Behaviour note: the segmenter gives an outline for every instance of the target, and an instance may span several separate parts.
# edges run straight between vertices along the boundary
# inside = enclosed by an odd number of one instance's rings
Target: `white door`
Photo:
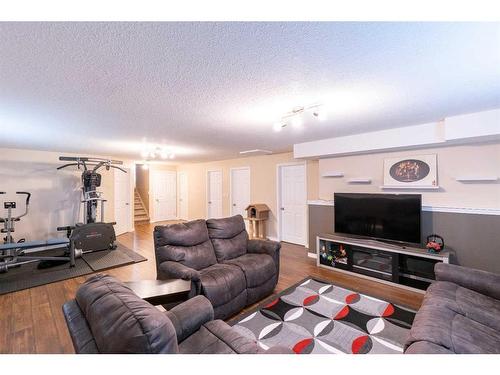
[[[231,200],[231,216],[241,214],[244,218],[246,214],[245,208],[250,204],[250,170],[247,166],[243,168],[235,168],[231,169],[231,175],[230,192]]]
[[[222,217],[222,171],[207,171],[207,218],[218,218]]]
[[[116,224],[114,227],[116,235],[128,232],[131,224],[131,207],[130,203],[131,197],[130,170],[127,168],[127,174],[115,169],[114,172],[114,202],[115,220]]]
[[[280,196],[278,200],[279,204],[281,235],[281,240],[287,242],[303,245],[306,243],[306,184],[305,165],[301,164],[299,165],[290,165],[280,166]]]
[[[175,220],[177,211],[177,179],[176,172],[170,171],[152,171],[152,174],[150,171],[150,186],[152,187],[150,196],[152,197],[153,222],[154,221]]]
[[[178,201],[178,219],[188,220],[188,187],[187,172],[179,172],[178,175],[179,184]]]

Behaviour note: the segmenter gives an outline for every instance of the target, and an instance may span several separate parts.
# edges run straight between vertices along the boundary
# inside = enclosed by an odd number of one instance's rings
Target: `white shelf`
[[[339,171],[333,171],[329,172],[326,172],[322,174],[322,177],[343,177],[344,175],[344,173]]]
[[[371,178],[351,178],[346,181],[350,184],[371,184]]]
[[[383,185],[379,187],[382,189],[402,189],[421,190],[437,190],[441,188],[438,186],[420,186],[414,185],[410,186],[390,185]]]
[[[456,177],[455,180],[461,182],[494,182],[498,180],[498,177],[494,176],[463,176],[459,177]]]

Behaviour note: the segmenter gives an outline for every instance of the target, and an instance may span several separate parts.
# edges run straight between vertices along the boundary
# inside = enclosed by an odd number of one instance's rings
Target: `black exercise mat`
[[[85,254],[82,258],[76,259],[76,263],[75,267],[69,267],[69,262],[67,263],[44,269],[37,269],[39,262],[23,265],[16,268],[12,268],[6,273],[0,274],[0,295],[47,284],[59,281],[89,274],[106,269],[122,266],[147,260],[148,259],[136,253],[132,250],[122,245],[118,244],[118,248],[112,251],[108,251]],[[64,248],[48,250],[39,254],[56,256],[60,255],[64,252]]]

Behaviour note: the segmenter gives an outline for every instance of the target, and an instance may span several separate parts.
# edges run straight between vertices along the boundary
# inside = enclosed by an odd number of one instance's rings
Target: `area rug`
[[[415,315],[415,311],[323,281],[309,277],[284,291],[238,320],[229,323],[242,334],[257,341],[260,346],[266,350],[274,346],[285,346],[300,354],[321,354],[334,353],[375,354],[402,353]]]
[[[117,248],[113,250],[84,254],[81,258],[76,259],[76,263],[75,267],[69,267],[69,262],[45,269],[37,269],[38,263],[27,264],[16,268],[12,268],[6,273],[0,274],[0,295],[51,283],[84,275],[108,269],[127,265],[148,260],[146,258],[123,245],[117,242]],[[64,252],[64,248],[43,251],[42,255],[60,255]]]

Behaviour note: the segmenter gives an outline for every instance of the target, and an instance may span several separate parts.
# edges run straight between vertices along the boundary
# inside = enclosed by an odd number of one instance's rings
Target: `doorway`
[[[277,165],[278,191],[278,236],[281,241],[302,245],[306,245],[306,211],[307,205],[306,168],[305,163],[295,163],[291,164]]]
[[[207,218],[221,218],[223,214],[222,201],[222,170],[212,170],[207,172]]]
[[[158,221],[175,220],[177,217],[177,175],[175,171],[161,170],[150,170],[150,189],[151,195],[150,199],[151,221],[157,222]]]
[[[116,223],[114,227],[116,236],[129,231],[131,226],[131,207],[130,203],[131,199],[131,194],[130,169],[125,169],[127,173],[123,173],[117,170],[114,170],[114,203],[115,221]]]
[[[231,168],[230,173],[230,203],[231,205],[230,210],[231,216],[238,215],[246,216],[246,209],[250,203],[250,167],[242,167],[240,168]]]

